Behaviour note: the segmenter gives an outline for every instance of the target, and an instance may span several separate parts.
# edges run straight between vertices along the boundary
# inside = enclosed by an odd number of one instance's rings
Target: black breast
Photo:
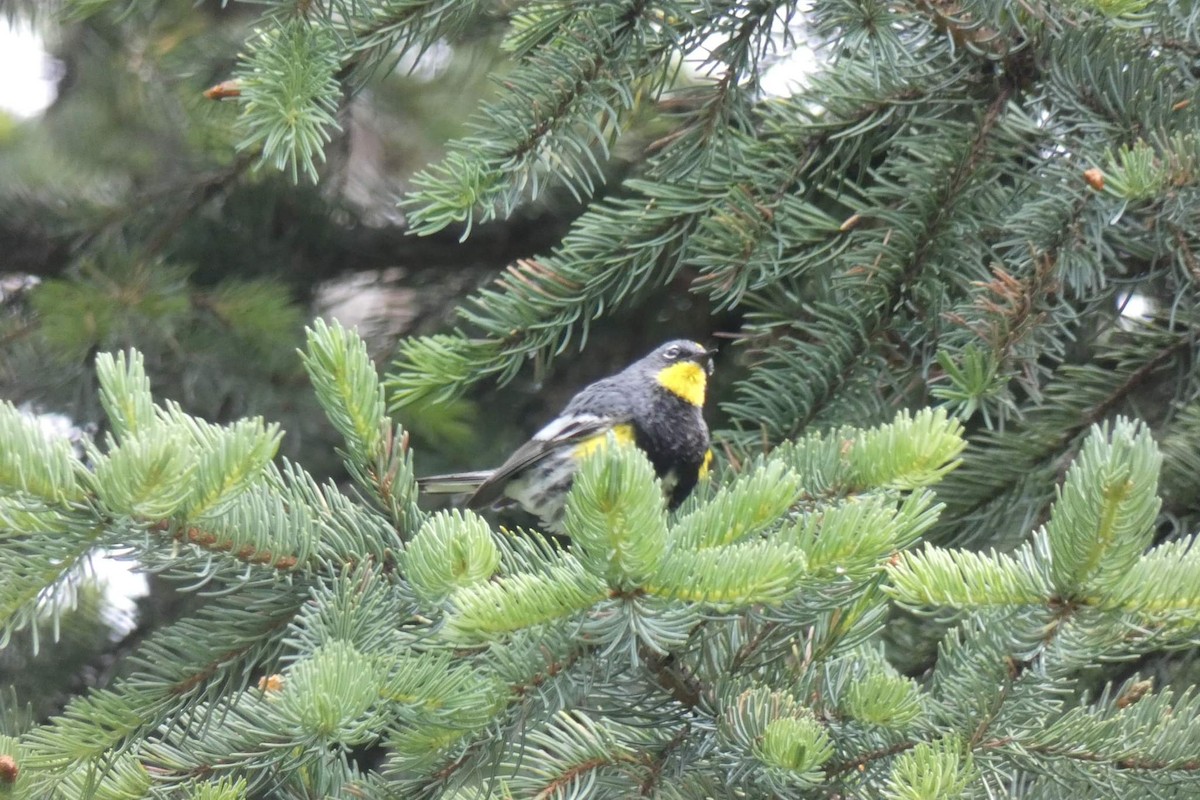
[[[709,446],[709,434],[701,409],[664,390],[655,390],[650,412],[638,415],[634,422],[636,443],[648,456],[658,476],[662,479],[673,471],[676,481],[669,498],[669,506],[674,509],[688,496],[697,483],[699,471]]]

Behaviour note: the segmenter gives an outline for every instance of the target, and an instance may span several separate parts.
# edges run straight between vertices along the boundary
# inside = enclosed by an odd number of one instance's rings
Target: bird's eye
[[[677,346],[671,346],[663,354],[667,360],[675,360],[679,358],[680,354],[680,348]]]

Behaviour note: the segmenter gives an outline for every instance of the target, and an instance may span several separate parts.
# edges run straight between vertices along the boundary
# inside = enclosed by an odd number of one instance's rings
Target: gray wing
[[[468,508],[482,508],[490,505],[500,499],[509,480],[563,445],[580,442],[609,430],[615,425],[628,420],[626,415],[607,415],[588,413],[565,413],[547,425],[517,450],[481,484],[467,502]]]

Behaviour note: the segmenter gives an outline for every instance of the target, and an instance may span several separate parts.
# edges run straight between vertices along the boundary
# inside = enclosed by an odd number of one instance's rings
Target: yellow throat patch
[[[705,400],[706,382],[707,375],[704,369],[699,365],[693,362],[679,362],[664,368],[658,372],[656,378],[659,384],[669,391],[691,404],[698,407],[703,406]]]

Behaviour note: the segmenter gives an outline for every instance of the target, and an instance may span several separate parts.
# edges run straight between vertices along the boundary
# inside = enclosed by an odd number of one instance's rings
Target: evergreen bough
[[[98,358],[98,376],[112,434],[79,458],[7,403],[0,408],[0,512],[5,634],[51,624],[62,608],[54,603],[97,547],[116,548],[181,588],[210,595],[200,610],[148,636],[125,678],[72,700],[59,717],[0,736],[0,792],[9,797],[666,797],[877,796],[893,798],[1084,795],[1098,790],[1186,795],[1200,789],[1200,706],[1192,690],[1174,691],[1137,676],[1089,694],[1096,664],[1194,644],[1200,627],[1200,565],[1190,539],[1152,546],[1161,455],[1144,425],[1124,420],[1091,429],[1043,524],[1012,554],[914,546],[945,510],[934,491],[962,463],[964,429],[941,409],[899,413],[890,424],[800,436],[702,486],[679,511],[668,514],[650,464],[636,447],[600,448],[585,460],[568,499],[569,548],[532,531],[498,529],[471,512],[419,510],[406,434],[386,416],[380,381],[359,338],[337,325],[315,324],[303,357],[320,402],[343,437],[352,486],[318,485],[297,465],[272,460],[280,431],[258,419],[212,426],[153,399],[137,352]],[[889,663],[882,633],[894,606],[937,615],[945,627],[932,673],[909,678]]]
[[[562,188],[587,205],[558,248],[512,266],[462,305],[459,331],[407,340],[382,382],[357,338],[337,326],[314,325],[303,359],[321,405],[340,435],[350,487],[322,484],[275,454],[281,431],[257,419],[216,426],[154,399],[135,351],[95,361],[109,433],[81,459],[8,405],[0,407],[0,597],[5,636],[51,637],[91,552],[109,546],[207,602],[143,642],[126,675],[36,727],[16,711],[0,715],[0,792],[21,797],[739,797],[784,796],[979,797],[1196,796],[1200,763],[1195,669],[1200,442],[1197,77],[1200,7],[1177,1],[963,2],[817,0],[800,19],[796,2],[268,0],[236,70],[238,171],[254,161],[320,180],[325,143],[340,135],[346,97],[405,54],[489,30],[501,32],[511,68],[463,135],[414,180],[402,210],[415,233],[463,232]],[[687,288],[736,328],[721,374],[737,374],[717,435],[724,468],[673,516],[662,511],[649,467],[637,452],[613,447],[586,463],[569,500],[569,550],[531,531],[499,531],[477,515],[417,508],[408,436],[386,413],[406,414],[584,347],[594,325],[661,300],[664,287]],[[95,331],[116,325],[103,296],[76,280],[32,301],[60,351],[86,354]],[[766,98],[759,85],[771,58],[804,36],[828,58],[795,95]],[[149,319],[190,320],[169,267],[136,259],[134,307]],[[269,293],[229,284],[211,295],[247,319],[287,315]],[[618,146],[632,163],[625,179],[596,196]],[[680,79],[680,60],[705,45],[701,80]],[[65,0],[73,15],[107,13],[107,0]],[[630,149],[628,131],[656,131],[654,142]],[[43,14],[47,4],[22,1],[9,9]]]

